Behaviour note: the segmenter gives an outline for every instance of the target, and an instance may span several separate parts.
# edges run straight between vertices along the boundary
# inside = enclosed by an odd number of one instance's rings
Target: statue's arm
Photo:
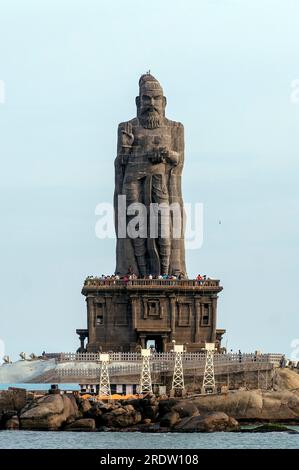
[[[132,124],[129,122],[125,122],[118,125],[118,133],[117,156],[118,161],[119,159],[119,164],[124,166],[127,164],[128,156],[131,152],[134,140],[134,136],[132,130]]]
[[[118,128],[117,149],[117,155],[115,161],[115,190],[116,194],[121,194],[126,165],[128,160],[129,154],[131,153],[132,147],[134,140],[134,136],[132,130],[132,124],[129,122],[124,122],[119,124]]]
[[[184,159],[184,129],[183,125],[179,122],[177,122],[173,129],[173,150],[175,154],[176,158],[176,165],[183,165]]]
[[[174,127],[173,128],[173,143],[172,148],[168,150],[165,160],[172,165],[175,166],[182,164],[184,157],[184,129],[182,124],[180,123],[175,123]]]
[[[166,159],[167,162],[175,166],[179,163],[179,158],[180,160],[179,154],[178,152],[173,150],[169,150]]]

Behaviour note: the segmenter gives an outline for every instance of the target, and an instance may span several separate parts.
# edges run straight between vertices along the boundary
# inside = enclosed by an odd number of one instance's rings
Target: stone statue
[[[116,260],[116,273],[122,275],[132,272],[141,277],[149,275],[173,275],[186,277],[183,223],[179,235],[174,235],[173,226],[174,217],[172,211],[169,212],[169,231],[167,236],[163,230],[163,219],[160,212],[156,212],[158,223],[157,236],[152,238],[149,225],[149,217],[151,213],[151,206],[176,204],[179,209],[182,222],[183,222],[183,203],[181,192],[181,177],[184,159],[184,132],[183,125],[178,122],[171,121],[165,117],[166,97],[163,96],[163,90],[160,83],[148,72],[140,77],[139,84],[139,95],[136,99],[137,116],[130,121],[119,124],[118,135],[117,156],[115,160],[115,192],[114,196],[115,224],[117,237]],[[143,203],[148,217],[138,222],[138,228],[145,236],[130,237],[127,232],[120,236],[119,229],[120,200],[119,196],[125,196],[125,211],[132,203]],[[129,210],[130,215],[126,214],[126,225],[133,217]]]

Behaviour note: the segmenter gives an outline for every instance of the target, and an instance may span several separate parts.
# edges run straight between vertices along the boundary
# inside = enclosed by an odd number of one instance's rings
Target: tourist
[[[239,361],[241,364],[242,360],[242,354],[240,348],[238,352],[239,357]]]

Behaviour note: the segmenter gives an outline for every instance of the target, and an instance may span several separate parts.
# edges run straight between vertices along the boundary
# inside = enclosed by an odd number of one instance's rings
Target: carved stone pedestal
[[[88,278],[85,282],[82,292],[87,301],[88,337],[87,352],[106,351],[136,351],[140,345],[143,349],[152,345],[158,353],[172,350],[174,339],[177,344],[184,344],[189,352],[195,352],[201,350],[207,342],[216,342],[217,295],[222,289],[218,280],[208,280],[200,284],[194,280],[147,280],[139,279],[126,282],[122,280],[103,280],[95,278]]]

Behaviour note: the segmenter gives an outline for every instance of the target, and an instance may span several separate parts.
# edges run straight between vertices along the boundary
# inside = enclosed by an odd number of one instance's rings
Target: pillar
[[[176,310],[176,298],[174,295],[169,297],[170,303],[170,316],[171,334],[171,340],[174,340],[175,338],[175,328]]]
[[[212,303],[210,308],[212,308],[211,317],[212,317],[211,322],[211,342],[215,342],[216,338],[216,332],[217,314],[217,300],[218,296],[217,295],[213,295],[212,298]]]
[[[200,341],[200,328],[201,310],[201,306],[200,297],[195,297],[195,330],[194,341],[195,343],[199,343]]]
[[[131,296],[132,317],[132,327],[134,331],[137,327],[138,315],[138,309],[139,301],[138,296]]]

